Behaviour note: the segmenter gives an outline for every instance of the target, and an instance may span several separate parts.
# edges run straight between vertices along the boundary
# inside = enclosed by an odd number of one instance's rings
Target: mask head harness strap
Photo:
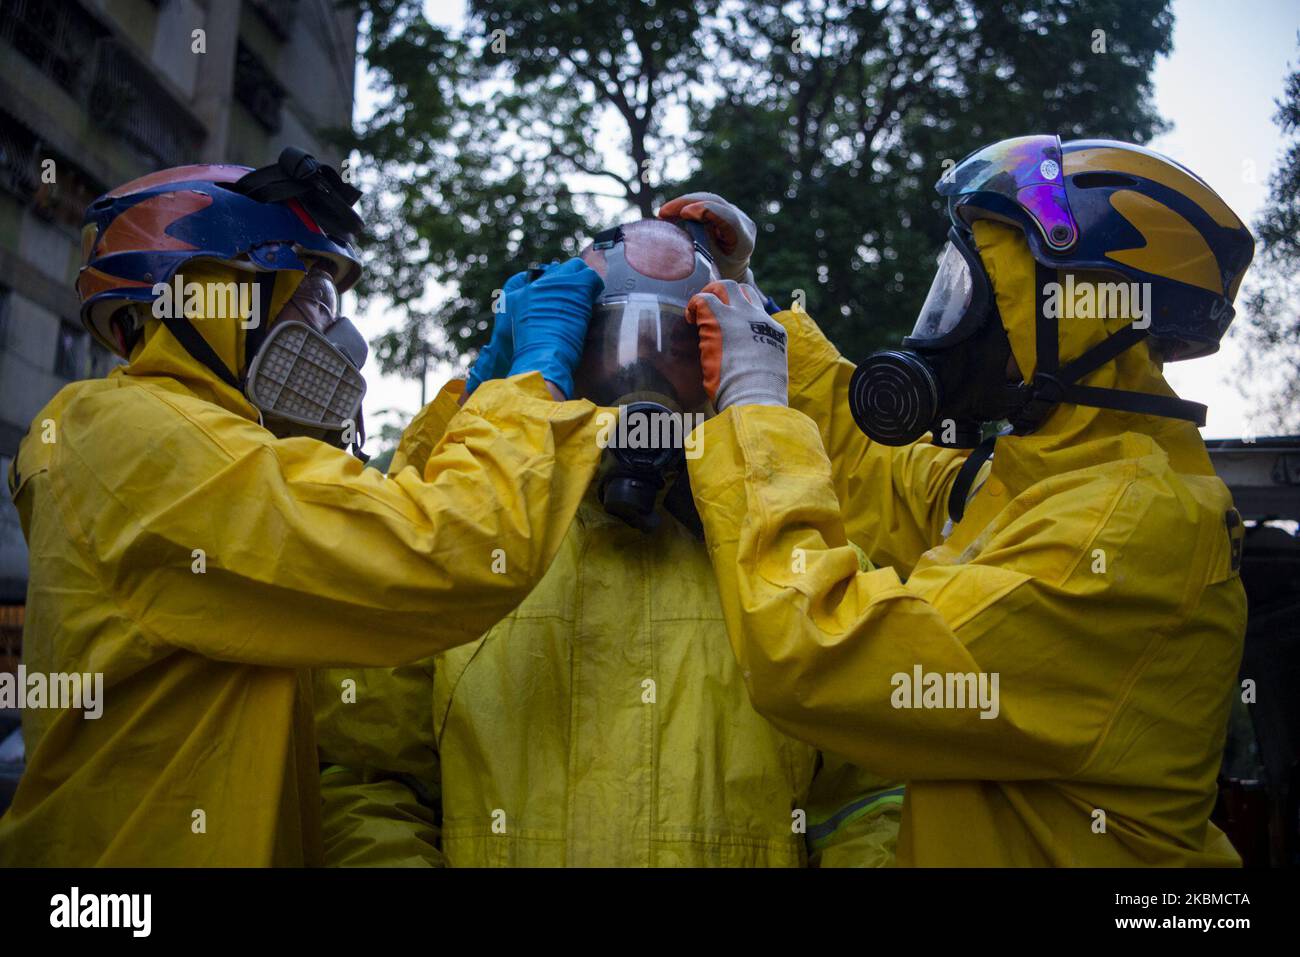
[[[1010,420],[1015,434],[1028,434],[1041,426],[1057,405],[1063,402],[1083,406],[1187,420],[1201,427],[1206,423],[1206,405],[1172,397],[1107,388],[1081,386],[1080,381],[1148,336],[1146,329],[1130,324],[1111,334],[1104,340],[1062,366],[1059,355],[1059,319],[1046,308],[1047,287],[1056,282],[1056,269],[1037,263],[1036,268],[1036,367],[1032,381],[1019,385]]]
[[[622,243],[624,240],[623,230],[621,225],[616,225],[600,232],[595,235],[592,240],[593,249],[598,250],[604,250],[612,248],[616,245]]]
[[[1060,403],[1185,420],[1200,426],[1205,425],[1207,409],[1205,405],[1174,397],[1080,385],[1080,381],[1148,336],[1147,329],[1128,324],[1065,365],[1059,362],[1059,319],[1046,308],[1047,287],[1056,281],[1056,269],[1037,263],[1036,317],[1035,330],[1036,368],[1031,381],[1012,387],[1011,412],[1008,417],[1013,435],[1025,435],[1038,430]],[[961,520],[972,484],[982,464],[991,457],[996,436],[991,436],[972,452],[958,473],[949,496],[948,512],[953,525]]]

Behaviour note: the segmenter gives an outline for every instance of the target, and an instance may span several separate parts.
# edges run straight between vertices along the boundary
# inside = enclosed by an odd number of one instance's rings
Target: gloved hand
[[[494,313],[494,324],[489,343],[481,349],[468,375],[463,397],[466,398],[485,381],[506,376],[514,357],[513,325],[517,307],[521,299],[520,291],[526,287],[528,271],[522,271],[512,276],[504,285],[500,306]]]
[[[761,308],[762,297],[755,288],[727,280],[710,283],[687,303],[686,318],[698,328],[705,389],[719,411],[736,404],[787,405],[788,377],[785,330]]]
[[[715,249],[715,264],[723,279],[744,281],[756,241],[756,226],[753,220],[738,208],[717,194],[705,192],[684,194],[664,204],[657,213],[659,219],[677,218],[705,223],[710,229]]]
[[[572,395],[574,370],[580,357],[594,304],[604,287],[603,279],[580,259],[574,258],[562,264],[551,263],[541,275],[516,293],[516,307],[506,307],[513,317],[514,356],[509,369],[510,375],[537,370],[567,397]]]

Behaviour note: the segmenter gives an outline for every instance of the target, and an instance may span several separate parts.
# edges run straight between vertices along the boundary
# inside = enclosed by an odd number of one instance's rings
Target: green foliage
[[[369,17],[364,56],[392,98],[360,131],[359,149],[380,175],[365,212],[375,222],[368,290],[392,300],[406,321],[374,346],[386,370],[418,371],[422,338],[442,357],[461,355],[487,341],[492,291],[529,262],[569,256],[620,207],[622,219],[650,215],[658,202],[689,188],[720,192],[749,212],[762,228],[753,266],[761,287],[780,302],[803,290],[808,310],[851,358],[896,338],[909,327],[926,290],[947,225],[933,185],[949,162],[1004,136],[1043,131],[1144,141],[1163,128],[1151,105],[1150,73],[1157,54],[1169,52],[1172,21],[1167,0],[893,0],[872,4],[824,0],[734,2],[591,0],[472,0],[466,29],[453,36],[424,22],[418,0],[364,0]],[[446,287],[446,298],[424,295],[431,281]]]
[[[1236,334],[1243,340],[1246,374],[1242,378],[1244,394],[1257,401],[1262,429],[1286,432],[1300,431],[1300,69],[1288,74],[1274,119],[1288,141],[1279,164],[1269,181],[1268,204],[1255,225],[1257,256],[1248,280],[1249,290],[1245,298],[1245,322],[1239,323]]]
[[[749,3],[718,31],[747,80],[731,87],[703,120],[693,142],[700,164],[687,186],[716,187],[763,225],[754,271],[767,293],[782,303],[802,288],[808,310],[847,355],[856,357],[896,339],[909,329],[926,292],[949,223],[933,187],[948,165],[987,142],[1032,132],[1057,132],[1065,139],[1089,136],[1144,142],[1163,127],[1150,105],[1150,74],[1156,54],[1169,51],[1172,19],[1163,0],[1112,2],[937,2],[878,6],[805,0],[797,3]],[[789,39],[802,29],[798,51]],[[1104,38],[1106,52],[1091,52]]]

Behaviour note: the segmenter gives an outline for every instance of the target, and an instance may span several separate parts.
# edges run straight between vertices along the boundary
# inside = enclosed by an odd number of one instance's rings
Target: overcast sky
[[[1267,179],[1281,156],[1282,138],[1272,118],[1288,64],[1296,62],[1300,7],[1294,0],[1243,0],[1228,5],[1218,0],[1176,0],[1173,54],[1158,61],[1154,75],[1156,105],[1173,130],[1151,142],[1151,147],[1183,163],[1207,181],[1244,220],[1253,223],[1267,196]],[[1250,406],[1234,386],[1242,354],[1230,338],[1216,356],[1166,366],[1167,379],[1182,396],[1210,405],[1206,437],[1239,436],[1249,431],[1266,432],[1250,421]],[[367,420],[376,435],[382,409],[397,408],[411,416],[419,407],[419,383],[380,375],[371,360],[365,370],[370,387],[365,404]],[[465,4],[459,0],[431,0],[425,5],[431,20],[453,26],[463,24]],[[394,314],[374,307],[356,318],[363,333],[370,339],[397,323]],[[372,107],[374,97],[359,63],[356,114],[361,119]],[[429,372],[429,398],[454,372],[444,365]],[[726,194],[726,184],[717,184],[717,191]]]

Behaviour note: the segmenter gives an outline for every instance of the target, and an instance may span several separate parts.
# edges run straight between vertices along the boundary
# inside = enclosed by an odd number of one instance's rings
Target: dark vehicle
[[[1212,440],[1207,443],[1216,471],[1233,493],[1235,505],[1246,524],[1242,561],[1242,577],[1249,601],[1249,620],[1241,671],[1243,697],[1254,701],[1236,704],[1230,728],[1214,820],[1228,834],[1248,867],[1300,865],[1300,699],[1296,692],[1300,685],[1300,537],[1296,536],[1300,512],[1300,435],[1253,440]]]

